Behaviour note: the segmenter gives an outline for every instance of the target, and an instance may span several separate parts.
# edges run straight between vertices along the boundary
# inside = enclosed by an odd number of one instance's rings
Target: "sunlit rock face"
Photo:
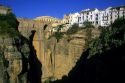
[[[36,31],[35,32],[32,42],[35,50],[36,50],[36,55],[38,59],[42,65],[41,70],[42,72],[41,81],[45,82],[43,81],[48,80],[52,80],[61,79],[63,76],[68,75],[69,71],[76,65],[76,63],[79,59],[81,55],[86,49],[86,44],[89,42],[86,40],[91,39],[93,39],[97,37],[99,37],[100,31],[96,28],[88,29],[84,29],[75,33],[71,35],[64,35],[62,39],[59,40],[59,43],[55,37],[48,38],[53,34],[49,31],[53,28],[52,27],[50,23],[41,22],[43,21],[34,22],[34,26],[32,23],[34,21],[30,20],[31,21],[27,20],[23,21],[23,20],[19,22],[21,23],[18,28],[22,35],[23,35],[28,38],[29,38],[30,35],[32,30]],[[28,35],[27,31],[28,32],[30,33]],[[24,25],[28,24],[27,25],[27,26]],[[87,35],[90,34],[92,35]],[[27,32],[25,32],[26,30]],[[36,26],[38,27],[35,27]]]
[[[10,8],[3,6],[0,5],[0,83],[25,83],[30,82],[28,78],[29,76],[28,77],[28,72],[30,68],[29,58],[30,52],[30,48],[31,50],[30,45],[28,39],[27,39],[19,33],[19,31],[17,30],[19,22],[17,20],[15,16],[12,12],[11,8]]]
[[[27,83],[28,80],[27,79],[28,62],[29,52],[30,51],[28,43],[24,42],[21,37],[17,37],[13,38],[10,37],[5,35],[6,36],[0,36],[0,72],[1,70],[0,75],[0,83]]]
[[[44,61],[43,64],[45,67],[43,69],[43,77],[48,77],[49,80],[61,79],[63,76],[67,76],[70,70],[72,70],[72,69],[76,64],[76,63],[80,58],[82,53],[87,49],[86,45],[88,44],[88,41],[87,41],[89,38],[92,39],[99,37],[100,31],[98,29],[94,29],[88,30],[89,29],[84,29],[82,30],[77,32],[71,35],[64,35],[64,37],[57,42],[56,38],[52,37],[54,38],[46,39],[46,43],[44,44],[45,48],[44,53],[45,53],[44,57]],[[88,33],[92,35],[89,37]]]

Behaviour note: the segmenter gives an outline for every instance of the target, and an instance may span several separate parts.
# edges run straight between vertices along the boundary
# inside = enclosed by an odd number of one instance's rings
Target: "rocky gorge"
[[[1,27],[0,36],[0,72],[1,70],[0,77],[0,83],[25,83],[29,80],[27,80],[29,65],[29,55],[30,51],[29,44],[28,40],[19,33],[17,29],[18,26],[17,25],[19,24],[17,20],[16,19],[13,14],[9,14],[7,15],[0,15],[0,29]]]
[[[51,23],[43,22],[25,19],[17,19],[17,21],[15,18],[10,20],[16,20],[16,24],[17,23],[14,27],[17,33],[13,36],[8,36],[11,34],[15,34],[13,33],[14,32],[10,33],[11,31],[7,33],[5,31],[3,34],[2,33],[0,39],[1,43],[0,47],[1,51],[0,65],[1,63],[0,70],[2,71],[0,74],[1,78],[0,79],[0,83],[40,83],[45,81],[49,79],[53,80],[61,79],[64,75],[68,75],[69,71],[74,67],[77,61],[80,57],[83,51],[84,52],[86,49],[86,41],[88,37],[87,36],[87,29],[84,29],[80,30],[74,34],[69,35],[65,34],[64,35],[58,42],[54,36],[50,38],[48,37],[52,36],[52,33],[50,31],[51,27],[52,29]],[[91,38],[94,38],[99,36],[99,32],[98,29],[91,29],[89,33],[93,35],[92,36]],[[9,19],[4,19],[3,21],[1,18],[1,22],[7,20]],[[1,26],[4,27],[5,25],[1,23]],[[7,21],[7,22],[9,26],[9,21]],[[19,26],[18,24],[19,21]]]
[[[101,80],[105,81],[103,82],[108,82],[108,80],[114,80],[113,77],[116,80],[122,80],[122,75],[120,79],[118,79],[117,78],[123,71],[120,69],[124,69],[123,66],[125,62],[124,54],[125,54],[123,50],[124,48],[125,36],[124,22],[125,22],[124,18],[117,21],[113,24],[107,28],[102,28],[101,26],[102,29],[95,27],[82,27],[80,28],[77,26],[70,28],[69,29],[69,30],[65,32],[61,32],[60,30],[57,30],[57,32],[52,32],[53,27],[52,26],[52,22],[41,21],[29,19],[20,18],[16,18],[13,14],[8,14],[6,15],[0,15],[0,72],[0,83],[56,83],[71,83],[72,81],[80,83],[81,82],[88,83],[92,82],[97,83],[103,83]],[[66,27],[62,27],[59,25],[62,29]],[[121,54],[119,53],[123,53],[123,55]]]
[[[34,36],[32,41],[33,43],[33,45],[36,51],[36,56],[38,59],[42,64],[42,69],[41,67],[42,72],[42,76],[41,79],[43,82],[49,79],[54,80],[61,79],[63,75],[68,75],[69,71],[74,67],[76,63],[80,58],[81,54],[87,49],[86,44],[89,42],[86,40],[90,39],[94,39],[98,37],[99,37],[100,32],[98,28],[82,29],[77,32],[70,35],[64,34],[64,35],[58,42],[56,38],[57,37],[52,36],[52,33],[50,32],[51,28],[52,28],[50,23],[40,24],[42,25],[38,26],[37,22],[31,23],[31,25],[29,20],[25,20],[25,22],[21,21],[20,20],[19,30],[22,34],[23,35],[26,37],[30,36],[31,35],[25,32],[31,31],[29,32],[34,31]],[[34,28],[35,25],[37,25],[37,28]],[[88,34],[91,34],[90,37]],[[89,36],[89,38],[87,37]],[[24,28],[25,27],[27,28]]]

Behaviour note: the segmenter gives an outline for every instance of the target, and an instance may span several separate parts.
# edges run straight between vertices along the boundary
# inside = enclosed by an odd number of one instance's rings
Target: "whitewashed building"
[[[104,26],[102,27],[109,26],[111,24],[117,19],[122,17],[125,18],[125,6],[121,6],[117,7],[109,7],[103,10],[98,10],[97,8],[93,9],[88,9],[82,10],[80,13],[76,12],[78,13],[69,14],[69,22],[68,20],[69,24],[69,25],[78,24],[79,26],[83,26],[85,24],[83,23],[87,21],[91,23],[93,24],[91,25],[98,26]]]
[[[80,23],[79,22],[79,19],[80,15],[77,11],[77,13],[71,14],[69,14],[69,22],[71,25],[76,24]]]
[[[8,7],[1,5],[0,6],[0,14],[7,14],[12,12],[12,9]]]
[[[83,23],[87,21],[90,22],[94,25],[99,25],[99,10],[98,9],[94,9],[90,10],[91,9],[87,9],[85,10],[84,10],[79,13],[78,12],[73,14],[69,14],[69,23],[70,25],[77,24],[81,27],[82,26],[85,24]]]
[[[118,6],[120,7],[115,7],[111,8],[111,22],[113,23],[116,19],[121,17],[125,18],[125,6]]]
[[[113,7],[108,7],[107,9],[103,10],[100,11],[99,16],[99,26],[107,26],[111,24],[111,8]]]
[[[83,18],[81,19],[83,19],[83,23],[87,21],[92,23],[94,25],[99,25],[99,12],[100,12],[97,8],[95,9],[90,9],[84,10],[80,13],[83,14]]]

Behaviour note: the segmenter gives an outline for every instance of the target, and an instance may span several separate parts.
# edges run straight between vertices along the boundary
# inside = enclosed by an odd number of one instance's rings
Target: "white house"
[[[113,7],[108,7],[107,9],[100,11],[99,16],[99,25],[102,26],[107,26],[111,24],[111,8]]]
[[[73,14],[69,14],[69,23],[70,25],[77,24],[80,26],[83,26],[84,22],[88,21],[92,23],[94,25],[98,25],[99,21],[98,23],[99,19],[98,21],[99,17],[98,13],[99,15],[99,10],[97,9],[89,10],[91,9],[88,9],[84,10],[79,13],[78,12]]]
[[[96,7],[96,9],[90,9],[84,10],[81,12],[83,15],[83,23],[87,21],[91,22],[93,25],[98,25],[99,24],[98,20],[99,22],[99,11]]]
[[[76,23],[77,24],[80,26],[83,26],[86,21],[90,22],[95,26],[104,26],[102,27],[108,26],[114,22],[117,18],[124,17],[125,19],[125,6],[120,6],[118,7],[109,7],[103,10],[98,10],[97,8],[93,9],[88,9],[82,10],[80,13],[76,12],[78,13],[69,14],[69,21],[68,21],[70,25],[72,25]]]
[[[0,14],[7,14],[12,12],[11,8],[1,5],[0,6]]]
[[[111,16],[112,20],[111,18],[112,23],[118,18],[122,17],[125,18],[125,6],[118,6],[120,7],[115,7],[111,8],[111,14],[112,12]]]
[[[77,13],[71,14],[69,14],[69,21],[71,25],[76,24],[74,23],[78,24],[79,22],[80,15],[77,11]]]

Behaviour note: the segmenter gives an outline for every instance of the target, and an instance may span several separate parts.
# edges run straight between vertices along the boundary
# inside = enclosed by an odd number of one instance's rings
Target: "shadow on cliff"
[[[81,58],[80,58],[76,64],[76,66],[69,72],[68,76],[63,76],[61,80],[57,80],[51,83],[75,83],[73,82],[78,83],[110,83],[108,82],[124,83],[125,81],[124,79],[125,75],[125,67],[124,69],[125,63],[125,44],[121,45],[120,47],[112,49],[106,52],[101,54],[102,55],[95,55],[89,59],[87,59],[88,55],[88,50],[82,54]]]
[[[34,35],[36,31],[32,31],[32,35],[30,37],[30,51],[29,62],[30,66],[29,64],[30,68],[28,74],[28,79],[30,83],[41,83],[41,82],[42,70],[41,72],[42,65],[38,59],[36,54],[36,50],[35,50],[32,42],[33,40]]]

